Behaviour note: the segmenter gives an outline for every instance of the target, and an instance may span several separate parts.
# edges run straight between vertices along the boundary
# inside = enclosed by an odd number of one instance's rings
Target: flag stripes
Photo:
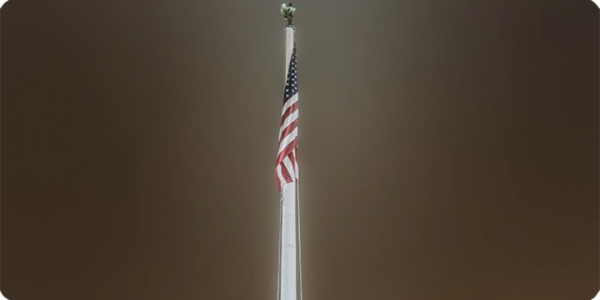
[[[279,135],[279,141],[278,154],[276,166],[276,177],[279,191],[281,192],[284,184],[294,182],[298,180],[298,160],[297,156],[298,120],[298,91],[297,80],[296,57],[296,47],[294,46],[287,75],[286,82]]]

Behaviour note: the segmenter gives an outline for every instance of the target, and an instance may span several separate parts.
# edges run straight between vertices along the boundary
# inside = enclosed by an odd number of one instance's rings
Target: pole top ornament
[[[293,5],[290,1],[289,5],[283,4],[282,3],[281,9],[281,13],[284,19],[285,18],[287,20],[288,24],[288,26],[293,26],[293,23],[292,25],[295,10],[295,6],[294,8]]]

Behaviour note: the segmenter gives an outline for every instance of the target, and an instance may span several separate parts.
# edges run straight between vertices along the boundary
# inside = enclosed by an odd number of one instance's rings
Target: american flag
[[[276,177],[280,193],[284,184],[294,182],[298,180],[298,160],[297,156],[298,148],[297,144],[298,128],[298,91],[297,78],[296,55],[296,47],[295,44],[293,50],[288,71],[284,95],[281,122],[279,137],[279,143],[276,170]]]

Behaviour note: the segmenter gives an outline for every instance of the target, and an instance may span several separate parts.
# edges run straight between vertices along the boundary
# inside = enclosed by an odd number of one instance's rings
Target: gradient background
[[[599,122],[599,11],[591,1],[408,0],[390,1],[309,1],[295,0],[300,88],[300,148],[304,289],[305,300],[418,299],[470,300],[591,299],[599,289]],[[284,22],[279,13],[280,1],[155,0],[53,1],[10,0],[2,9],[2,211],[2,291],[10,300],[165,299],[276,299],[279,205],[274,173],[284,73]]]

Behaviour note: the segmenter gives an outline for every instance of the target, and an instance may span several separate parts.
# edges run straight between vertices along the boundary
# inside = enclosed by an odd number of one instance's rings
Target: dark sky
[[[295,1],[296,17],[300,98],[300,162],[304,296],[306,300],[411,299],[478,300],[591,299],[599,289],[599,104],[599,12],[590,0],[505,0]],[[284,24],[277,1],[157,0],[50,1],[11,0],[1,9],[2,63],[2,241],[1,288],[10,300],[56,299],[65,300],[182,300],[213,299],[276,300],[279,202],[274,172],[284,79]]]

